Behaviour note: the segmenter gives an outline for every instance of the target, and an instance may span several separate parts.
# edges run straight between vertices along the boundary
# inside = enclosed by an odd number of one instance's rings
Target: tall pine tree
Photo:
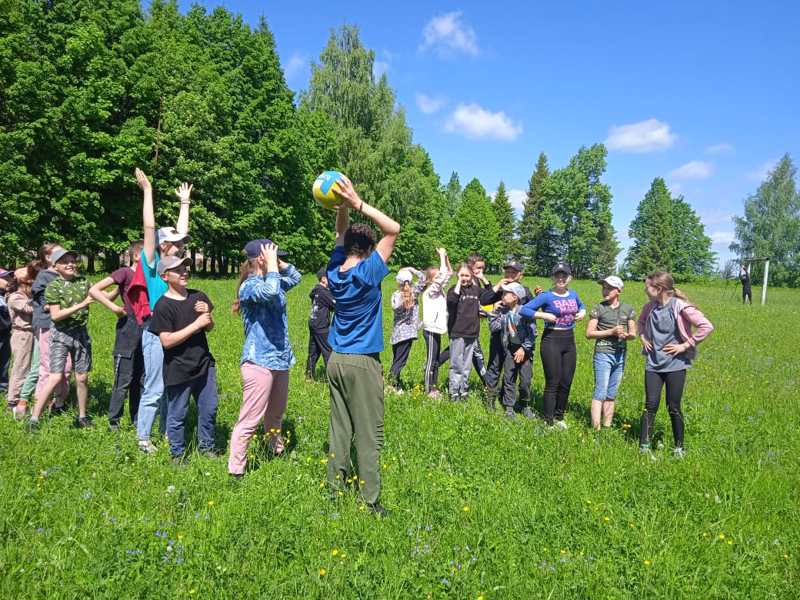
[[[485,258],[488,266],[497,266],[503,261],[499,239],[500,231],[496,220],[491,201],[480,181],[476,177],[464,188],[461,201],[453,223],[453,240],[450,255],[457,260],[464,260],[471,254],[477,252]]]
[[[515,234],[516,230],[516,218],[506,190],[505,184],[502,180],[498,186],[492,205],[499,232],[499,241],[500,257],[503,262],[511,258],[515,258],[518,254]]]
[[[528,272],[543,275],[547,274],[552,265],[553,257],[550,252],[555,243],[555,238],[558,234],[556,229],[555,216],[545,203],[542,191],[545,182],[550,174],[546,155],[542,151],[538,158],[535,169],[530,179],[525,201],[523,207],[523,215],[518,227],[518,234],[521,256]]]

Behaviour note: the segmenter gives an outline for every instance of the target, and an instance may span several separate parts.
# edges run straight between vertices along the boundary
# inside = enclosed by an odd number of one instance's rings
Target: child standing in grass
[[[439,368],[439,357],[441,346],[441,336],[447,332],[448,313],[446,296],[443,290],[444,286],[453,274],[445,248],[438,248],[439,266],[428,268],[425,279],[425,288],[422,293],[422,319],[423,336],[426,346],[426,357],[424,377],[425,392],[432,398],[437,398],[441,395],[438,390]]]
[[[331,352],[331,347],[328,341],[330,326],[331,314],[335,309],[335,301],[328,287],[328,281],[325,268],[321,268],[317,274],[318,283],[311,291],[309,295],[312,305],[309,321],[309,336],[308,355],[306,367],[306,378],[315,379],[316,364],[321,355],[326,368]]]
[[[659,271],[652,274],[645,280],[645,290],[651,301],[643,307],[638,323],[640,338],[646,358],[645,377],[645,408],[641,416],[640,435],[640,450],[648,453],[650,448],[650,436],[660,401],[662,387],[666,387],[666,400],[671,422],[676,456],[682,458],[684,454],[684,425],[681,404],[687,371],[696,355],[696,346],[713,331],[714,327],[697,307],[691,304],[685,294],[675,287],[673,277],[668,273]]]
[[[33,310],[31,294],[31,287],[36,270],[30,265],[16,270],[14,274],[14,279],[9,287],[7,302],[10,314],[11,326],[11,349],[13,357],[13,362],[8,392],[8,405],[16,419],[24,416],[27,410],[27,401],[20,401],[20,391],[29,370],[33,348],[32,316]]]
[[[458,281],[455,286],[451,287],[447,294],[448,326],[450,341],[449,395],[452,401],[466,401],[468,393],[468,380],[471,369],[473,353],[480,333],[480,308],[479,297],[482,290],[475,281],[472,271],[467,263],[462,263],[458,272]]]
[[[77,426],[82,428],[91,426],[91,420],[87,414],[88,392],[88,375],[92,365],[91,342],[87,328],[89,313],[89,305],[94,301],[89,294],[89,282],[78,274],[77,253],[60,248],[52,253],[52,260],[58,277],[48,284],[44,296],[53,324],[49,340],[49,374],[43,387],[37,391],[36,403],[32,412],[30,423],[32,430],[36,428],[41,413],[54,390],[62,385],[69,372],[67,358],[71,359],[75,374],[78,409]]]
[[[186,450],[185,427],[190,397],[194,396],[198,409],[198,435],[200,452],[208,456],[215,457],[215,428],[218,399],[215,361],[208,347],[206,332],[213,329],[214,323],[211,315],[213,304],[204,292],[187,288],[189,276],[188,269],[192,260],[172,255],[161,257],[158,263],[158,272],[169,288],[156,305],[148,330],[158,337],[164,349],[164,382],[168,399],[167,420],[167,435],[173,462],[181,463]]]
[[[545,378],[544,403],[544,418],[548,425],[567,428],[564,417],[575,372],[577,354],[574,336],[575,323],[585,318],[585,307],[577,293],[568,287],[572,279],[570,266],[564,262],[559,262],[552,269],[553,288],[539,295],[523,306],[521,312],[523,316],[545,320],[545,324],[540,347],[540,352]]]
[[[113,350],[114,368],[114,380],[109,403],[109,429],[113,431],[119,430],[126,397],[129,397],[129,415],[132,423],[136,425],[138,409],[141,393],[141,383],[144,371],[144,366],[141,343],[142,327],[138,322],[128,294],[136,271],[139,266],[143,241],[139,240],[132,243],[129,249],[132,264],[116,270],[90,288],[91,296],[110,310],[117,316],[115,341]],[[102,290],[115,285],[123,302],[122,306],[115,304]]]
[[[393,360],[390,370],[389,380],[395,392],[402,393],[402,387],[400,375],[407,362],[413,343],[416,339],[421,325],[419,317],[418,298],[425,285],[425,277],[423,273],[411,267],[403,267],[398,272],[396,278],[398,289],[391,295],[391,304],[394,316],[391,340],[393,355]],[[417,283],[413,283],[414,277],[418,278]]]
[[[302,275],[292,266],[278,257],[286,255],[270,240],[260,239],[249,242],[244,251],[248,259],[242,266],[239,286],[234,311],[240,313],[244,322],[245,340],[241,360],[241,372],[243,383],[243,399],[238,420],[231,435],[228,469],[230,476],[239,477],[244,475],[249,442],[261,422],[269,438],[269,448],[276,455],[283,454],[284,446],[281,431],[288,395],[289,369],[295,364],[295,357],[289,340],[286,293],[300,282]]]
[[[503,294],[501,304],[490,319],[490,328],[493,333],[500,334],[504,358],[502,368],[503,372],[502,403],[505,410],[505,416],[510,419],[515,419],[515,406],[520,406],[523,416],[531,419],[535,416],[530,406],[530,391],[532,375],[532,359],[536,336],[536,328],[535,321],[521,315],[520,310],[522,301],[529,296],[529,292],[518,281],[502,285]],[[519,381],[519,398],[517,398],[517,381]],[[494,409],[494,397],[489,408]]]
[[[620,302],[620,295],[624,286],[623,281],[618,276],[609,276],[599,282],[602,286],[603,301],[592,309],[587,326],[586,335],[587,339],[596,339],[593,361],[595,386],[591,407],[591,416],[592,426],[599,431],[603,427],[611,427],[617,394],[624,372],[626,356],[627,341],[636,337],[636,316],[632,305]]]

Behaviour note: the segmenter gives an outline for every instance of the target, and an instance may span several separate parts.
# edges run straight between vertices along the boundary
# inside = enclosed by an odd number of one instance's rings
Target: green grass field
[[[113,316],[96,305],[90,314],[96,366],[92,376],[94,430],[75,430],[71,414],[48,419],[34,436],[7,416],[0,419],[0,598],[343,598],[453,598],[477,600],[544,598],[797,598],[800,581],[800,490],[798,420],[800,291],[770,290],[768,306],[742,307],[735,286],[687,286],[686,290],[716,326],[689,375],[685,397],[687,458],[672,459],[672,437],[663,403],[655,427],[664,444],[654,462],[638,454],[638,419],[643,405],[643,368],[637,345],[632,345],[613,430],[596,435],[587,425],[593,380],[590,344],[578,327],[579,358],[566,431],[548,432],[540,422],[509,421],[485,412],[476,396],[466,406],[431,400],[419,393],[386,398],[386,445],[383,455],[383,502],[393,513],[386,521],[367,515],[352,495],[332,504],[324,488],[328,402],[326,385],[303,380],[311,277],[290,293],[290,332],[299,361],[293,371],[285,427],[291,433],[292,453],[269,461],[262,438],[251,449],[251,470],[242,482],[229,481],[224,460],[192,456],[187,468],[172,466],[165,441],[151,458],[137,452],[135,432],[129,424],[118,434],[107,432],[105,412],[112,379]],[[235,282],[194,280],[216,302],[216,328],[209,336],[220,380],[219,443],[225,448],[239,409],[242,324],[228,310]],[[404,377],[421,385],[424,342],[416,343]],[[589,306],[598,299],[598,285],[580,281],[575,286]],[[639,309],[645,300],[641,284],[631,283],[624,297]],[[534,373],[535,396],[540,400],[543,377],[537,351]],[[384,310],[386,332],[390,327],[390,311]],[[383,354],[387,370],[391,348]]]

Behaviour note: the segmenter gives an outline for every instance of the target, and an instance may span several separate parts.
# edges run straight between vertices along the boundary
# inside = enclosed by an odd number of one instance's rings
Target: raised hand
[[[138,186],[144,191],[151,191],[152,189],[151,182],[143,171],[137,167],[134,172],[137,182]]]
[[[349,207],[357,210],[361,208],[363,202],[356,191],[352,183],[346,176],[342,176],[336,185],[332,188],[335,194],[343,200],[343,204]]]
[[[268,271],[277,272],[279,268],[277,253],[277,246],[273,243],[268,244],[262,244],[261,249],[261,254],[260,258],[262,262],[266,267]]]
[[[181,203],[189,203],[192,190],[193,190],[193,185],[185,182],[175,189],[175,193],[179,198]]]

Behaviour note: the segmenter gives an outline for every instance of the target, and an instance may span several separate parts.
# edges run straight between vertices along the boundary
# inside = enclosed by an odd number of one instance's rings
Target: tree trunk
[[[216,255],[213,250],[209,250],[210,258],[210,272],[213,277],[217,274],[217,262]]]
[[[90,275],[95,273],[95,255],[92,251],[87,254],[87,271]]]
[[[196,271],[196,250],[197,249],[193,248],[190,250],[191,264],[191,271],[194,272]]]

